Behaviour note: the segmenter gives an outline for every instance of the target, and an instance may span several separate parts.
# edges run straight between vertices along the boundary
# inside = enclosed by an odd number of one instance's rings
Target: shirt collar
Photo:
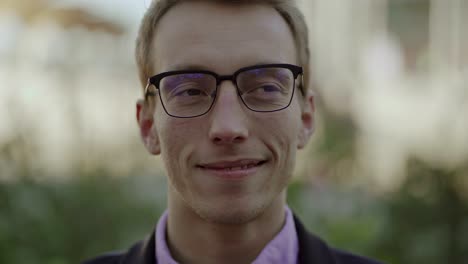
[[[253,264],[276,263],[297,263],[299,247],[297,233],[292,213],[289,207],[285,206],[285,222],[282,229],[280,231],[264,248],[253,262]],[[166,239],[166,230],[168,214],[167,209],[159,220],[155,231],[156,241],[156,251],[155,249],[157,263],[172,264],[178,264],[172,257],[169,250]]]

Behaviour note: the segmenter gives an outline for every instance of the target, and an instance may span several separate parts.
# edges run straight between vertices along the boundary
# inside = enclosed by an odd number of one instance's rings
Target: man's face
[[[241,101],[232,82],[225,81],[220,84],[214,106],[206,115],[193,118],[175,118],[167,115],[156,97],[156,105],[149,118],[152,125],[148,133],[140,117],[140,124],[144,141],[152,153],[162,155],[169,180],[169,201],[192,210],[204,219],[225,223],[236,223],[250,221],[279,199],[286,187],[294,166],[296,150],[304,146],[312,130],[312,97],[307,98],[306,106],[302,109],[299,103],[302,98],[298,89],[289,108],[276,112],[264,113],[251,111]],[[168,11],[159,22],[153,44],[152,57],[156,74],[164,71],[191,69],[209,70],[222,75],[228,75],[243,67],[259,64],[276,63],[297,64],[296,50],[292,34],[284,19],[271,7],[259,5],[227,5],[205,2],[186,2],[177,5]]]

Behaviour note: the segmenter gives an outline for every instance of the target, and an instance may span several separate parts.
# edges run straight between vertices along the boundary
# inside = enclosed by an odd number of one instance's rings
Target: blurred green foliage
[[[455,263],[459,264],[468,263],[468,202],[466,198],[466,189],[461,185],[468,175],[468,168],[450,169],[443,169],[431,166],[417,160],[410,160],[409,165],[409,176],[399,191],[392,196],[387,198],[384,203],[387,213],[382,234],[376,249],[379,255],[392,259],[394,263],[424,263],[428,264]]]
[[[62,182],[53,181],[39,182],[25,178],[13,183],[1,183],[0,188],[0,263],[48,263],[52,264],[77,263],[84,258],[95,255],[99,252],[126,248],[132,243],[140,239],[151,230],[165,206],[165,190],[164,183],[147,177],[121,178],[111,178],[102,173],[94,176],[78,177]]]
[[[409,164],[409,176],[398,191],[382,196],[373,197],[358,191],[344,193],[333,189],[319,190],[307,190],[307,186],[296,184],[290,186],[289,202],[294,209],[306,223],[310,230],[320,235],[333,245],[358,253],[374,257],[387,263],[404,264],[418,263],[433,264],[452,263],[461,264],[468,263],[468,204],[466,191],[461,184],[468,176],[468,170],[462,168],[455,170],[451,170],[434,167],[417,160],[411,160]]]

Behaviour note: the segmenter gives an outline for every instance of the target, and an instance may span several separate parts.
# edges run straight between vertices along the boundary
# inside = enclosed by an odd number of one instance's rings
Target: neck
[[[279,233],[285,222],[285,211],[284,211],[286,191],[283,191],[263,212],[253,219],[244,223],[232,224],[226,224],[209,221],[202,218],[197,214],[182,201],[173,197],[169,199],[169,213],[167,225],[167,239],[169,248],[174,259],[180,263],[252,263],[266,245]]]

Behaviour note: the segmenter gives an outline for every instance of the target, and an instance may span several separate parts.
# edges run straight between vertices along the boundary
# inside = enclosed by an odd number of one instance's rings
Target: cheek
[[[297,146],[298,133],[300,126],[300,117],[298,111],[282,111],[266,115],[263,118],[263,122],[258,121],[259,127],[257,128],[261,135],[258,135],[269,150],[272,156],[273,162],[275,166],[275,171],[284,176],[279,178],[284,179],[284,177],[288,178],[292,173],[293,170]],[[291,110],[295,110],[293,107]]]
[[[159,132],[161,151],[161,156],[166,172],[169,183],[177,190],[182,191],[187,188],[187,182],[188,177],[184,176],[187,172],[188,168],[187,163],[182,161],[187,161],[188,159],[186,154],[188,145],[186,141],[190,139],[185,133],[186,129],[184,129],[182,124],[177,124],[176,120],[164,119],[159,121]]]
[[[262,121],[259,120],[257,123],[262,125],[258,128],[264,136],[264,140],[268,147],[276,151],[274,152],[279,152],[283,155],[285,154],[289,155],[291,151],[295,151],[297,143],[299,128],[300,130],[300,114],[295,111],[292,111],[294,108],[289,111],[286,108],[286,110],[274,113],[268,114],[264,117]]]
[[[184,169],[184,167],[191,159],[191,155],[196,147],[196,143],[200,136],[195,134],[199,132],[199,126],[195,126],[192,124],[190,119],[178,119],[169,117],[167,118],[161,118],[158,120],[161,151],[161,155],[167,170],[179,170]]]

